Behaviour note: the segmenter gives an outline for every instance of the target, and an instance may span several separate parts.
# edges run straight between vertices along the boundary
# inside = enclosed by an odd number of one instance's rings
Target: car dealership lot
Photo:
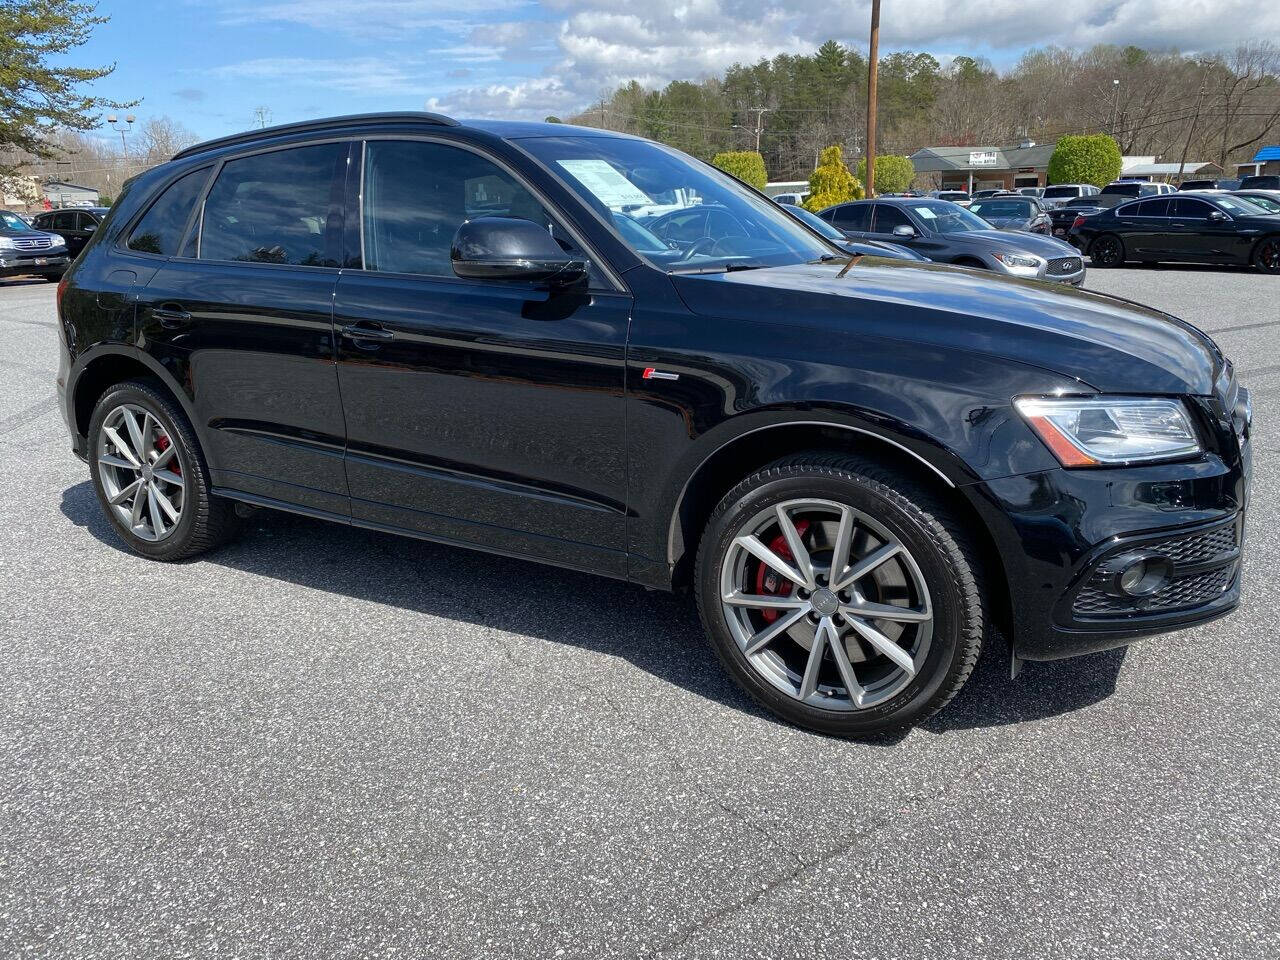
[[[820,956],[824,957],[1269,956],[1280,921],[1280,743],[1275,716],[1280,680],[1273,587],[1280,561],[1274,469],[1280,454],[1280,281],[1246,271],[1171,267],[1089,272],[1085,286],[1153,304],[1204,326],[1236,361],[1255,399],[1255,467],[1245,603],[1233,618],[1116,653],[1028,667],[1015,682],[997,648],[955,702],[934,722],[891,743],[841,743],[778,724],[751,705],[719,670],[687,602],[608,580],[280,515],[258,514],[240,541],[193,563],[165,567],[125,553],[106,526],[52,400],[56,358],[52,284],[0,281],[0,501],[6,509],[0,545],[0,953],[4,956]]]

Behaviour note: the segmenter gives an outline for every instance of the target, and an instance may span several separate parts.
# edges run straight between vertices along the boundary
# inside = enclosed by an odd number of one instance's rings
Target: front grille
[[[42,236],[34,238],[14,238],[12,241],[15,248],[23,250],[31,250],[48,249],[52,247],[53,242],[51,238]]]
[[[1082,260],[1078,257],[1066,257],[1048,260],[1047,273],[1055,275],[1065,275],[1072,274],[1079,271],[1082,267]]]
[[[1114,596],[1106,591],[1108,575],[1098,569],[1079,591],[1073,604],[1073,613],[1080,618],[1141,613],[1163,613],[1210,603],[1231,588],[1238,568],[1239,521],[1210,530],[1138,545],[1141,551],[1163,555],[1174,563],[1173,579],[1153,595],[1139,599]]]

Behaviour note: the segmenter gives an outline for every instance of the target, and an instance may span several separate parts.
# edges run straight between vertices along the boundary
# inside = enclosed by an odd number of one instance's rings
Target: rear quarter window
[[[140,252],[171,256],[175,254],[204,185],[212,168],[206,165],[181,177],[168,186],[151,205],[129,234],[126,245],[129,249]]]

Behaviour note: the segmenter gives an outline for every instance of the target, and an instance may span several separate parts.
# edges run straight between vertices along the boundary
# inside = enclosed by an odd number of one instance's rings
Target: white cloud
[[[475,15],[463,10],[457,0],[347,0],[341,3],[325,3],[314,0],[276,0],[255,5],[238,0],[232,0],[222,9],[221,22],[230,25],[273,23],[291,24],[359,38],[396,40],[419,31],[441,31],[460,34],[472,28],[476,20]],[[485,14],[509,13],[532,7],[535,0],[485,0]]]
[[[338,60],[325,60],[302,58],[260,58],[224,65],[208,71],[215,78],[290,83],[334,90],[360,95],[390,95],[419,94],[424,90],[420,64],[378,57],[362,57]]]

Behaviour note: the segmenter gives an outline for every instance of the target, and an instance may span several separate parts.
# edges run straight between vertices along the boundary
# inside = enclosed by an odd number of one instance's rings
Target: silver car
[[[883,198],[841,204],[821,210],[818,215],[854,240],[877,240],[901,244],[933,261],[985,269],[1012,276],[1061,282],[1079,286],[1084,282],[1086,270],[1080,251],[1065,242],[1046,236],[994,229],[987,221],[955,203],[929,198]]]

